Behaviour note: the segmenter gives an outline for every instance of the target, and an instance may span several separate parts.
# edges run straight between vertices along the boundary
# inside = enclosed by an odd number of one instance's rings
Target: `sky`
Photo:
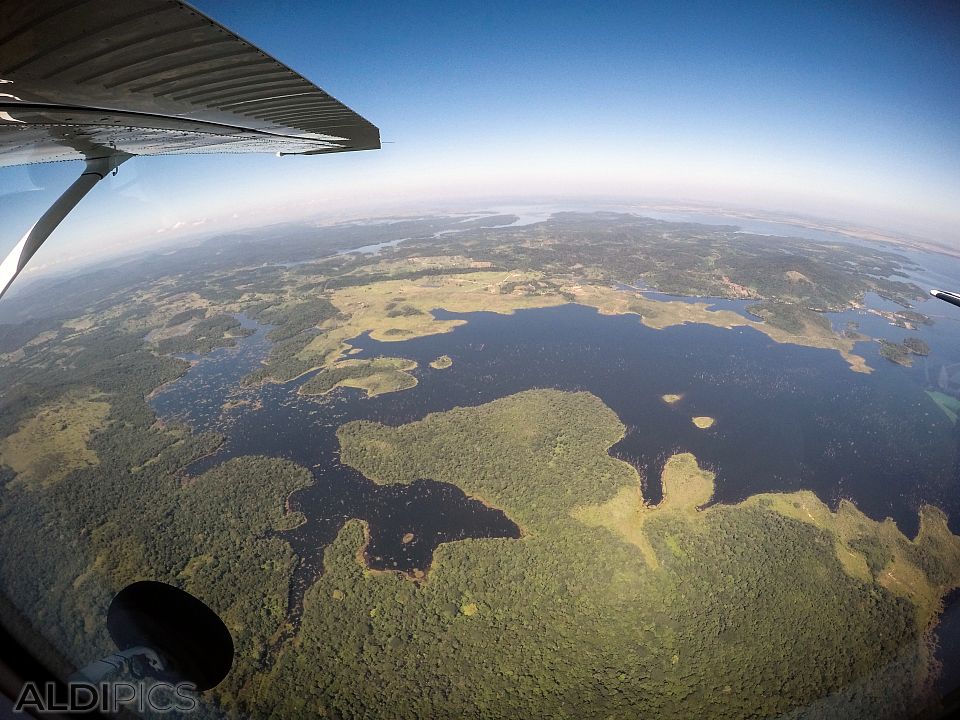
[[[381,151],[315,157],[233,156],[134,158],[92,192],[34,259],[37,269],[100,252],[187,237],[193,233],[313,216],[327,218],[419,210],[438,200],[461,200],[465,209],[503,198],[608,197],[704,202],[814,215],[903,232],[960,247],[960,4],[909,2],[550,2],[319,2],[315,0],[195,0],[196,7],[310,79],[377,125],[385,142]],[[78,163],[0,170],[0,250],[10,248],[78,172]]]

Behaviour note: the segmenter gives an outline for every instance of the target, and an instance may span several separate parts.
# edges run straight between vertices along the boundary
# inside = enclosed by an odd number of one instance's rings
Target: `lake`
[[[434,313],[439,317],[469,320],[452,332],[389,344],[358,337],[359,358],[390,354],[418,361],[416,388],[368,399],[358,390],[341,389],[326,397],[301,396],[296,392],[309,375],[291,382],[244,390],[237,384],[269,351],[263,327],[233,348],[217,349],[196,363],[183,378],[156,393],[151,402],[162,418],[186,420],[197,430],[217,429],[228,436],[223,449],[190,468],[196,474],[235,455],[260,454],[288,458],[313,470],[317,482],[293,498],[309,520],[290,535],[300,557],[318,556],[348,516],[369,520],[377,549],[371,564],[401,570],[426,569],[434,545],[470,530],[456,524],[477,522],[478,536],[507,533],[510,528],[465,497],[452,495],[438,483],[402,489],[379,487],[338,462],[337,426],[359,418],[397,425],[457,406],[480,404],[533,387],[591,391],[615,411],[627,428],[626,436],[610,452],[636,466],[643,476],[644,496],[655,503],[660,497],[659,474],[666,457],[687,450],[717,474],[715,502],[736,502],[756,492],[811,489],[831,505],[846,497],[876,520],[890,515],[909,536],[917,531],[917,510],[922,503],[936,503],[950,515],[955,532],[959,513],[954,467],[959,438],[953,425],[922,390],[922,368],[902,368],[879,358],[875,342],[856,345],[875,371],[869,375],[851,372],[838,353],[777,343],[749,328],[728,330],[693,324],[656,331],[642,326],[635,316],[605,316],[579,305],[519,311],[513,315]],[[453,367],[435,371],[427,363],[444,353],[453,357]],[[698,414],[717,418],[715,427],[701,431],[690,422]],[[683,394],[682,402],[668,406],[660,397],[668,393]],[[419,542],[401,544],[399,538],[411,531]],[[221,412],[228,400],[236,405]]]

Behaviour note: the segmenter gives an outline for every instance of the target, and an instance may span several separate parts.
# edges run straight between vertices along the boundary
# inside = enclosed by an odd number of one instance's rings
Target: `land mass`
[[[338,387],[347,387],[361,389],[370,397],[411,388],[417,384],[417,380],[410,372],[418,367],[416,362],[402,358],[380,357],[369,360],[359,359],[340,360],[333,364],[323,368],[300,387],[300,392],[304,394],[326,394]]]
[[[833,330],[823,313],[861,307],[868,291],[904,306],[897,320],[913,325],[930,320],[908,308],[924,294],[918,286],[898,279],[912,265],[894,252],[850,245],[740,233],[734,228],[659,221],[616,213],[558,213],[546,222],[515,228],[479,228],[408,241],[377,256],[325,259],[287,271],[260,268],[251,284],[248,271],[238,279],[239,270],[222,273],[217,280],[243,288],[226,303],[206,297],[210,314],[241,310],[278,327],[270,335],[276,343],[265,367],[251,375],[246,382],[287,381],[315,369],[332,367],[354,352],[350,340],[366,334],[378,341],[398,341],[449,331],[466,321],[462,319],[437,320],[434,310],[511,312],[521,308],[546,307],[574,301],[609,313],[634,313],[649,327],[662,328],[684,323],[703,323],[725,328],[750,327],[778,341],[838,351],[854,371],[869,372],[870,368],[853,347],[862,338]],[[643,288],[679,295],[752,300],[748,310],[756,320],[728,310],[712,311],[709,304],[649,298]]]
[[[440,545],[426,583],[416,584],[399,575],[367,572],[361,556],[365,535],[361,524],[349,523],[326,552],[324,575],[307,594],[299,641],[282,652],[262,689],[268,706],[311,713],[430,714],[536,717],[568,712],[580,717],[606,717],[626,712],[639,715],[737,717],[778,715],[812,708],[838,716],[892,717],[923,704],[933,667],[928,633],[943,595],[960,583],[960,539],[950,533],[939,510],[924,508],[920,535],[911,542],[892,523],[871,521],[846,502],[834,513],[808,493],[759,495],[737,505],[710,505],[714,479],[688,452],[672,456],[663,470],[664,498],[658,506],[645,505],[635,468],[607,454],[625,430],[614,414],[593,395],[545,390],[525,392],[473,408],[459,408],[395,428],[369,422],[354,422],[340,429],[343,459],[378,483],[407,483],[424,476],[448,482],[506,512],[525,531],[521,540],[471,540]],[[292,693],[310,679],[320,691],[303,698]],[[543,694],[543,687],[577,688],[576,694]],[[339,590],[345,598],[333,605],[328,598]],[[375,685],[364,681],[366,671],[379,679]]]
[[[827,242],[754,235],[730,227],[665,222],[618,213],[557,213],[547,221],[519,227],[484,228],[482,222],[457,218],[429,218],[364,227],[348,225],[327,230],[331,249],[374,237],[390,240],[406,226],[412,239],[376,255],[317,255],[318,241],[309,247],[292,240],[269,251],[296,259],[297,266],[263,265],[261,247],[251,243],[225,244],[166,257],[126,273],[101,275],[95,302],[88,287],[64,280],[64,295],[75,299],[70,309],[50,308],[50,317],[0,327],[0,361],[12,370],[35,363],[41,353],[55,350],[67,339],[113,330],[140,336],[146,350],[163,355],[207,352],[249,333],[233,316],[240,312],[273,327],[268,336],[274,345],[264,366],[247,377],[247,384],[290,380],[317,369],[335,370],[334,377],[361,373],[354,367],[334,369],[355,351],[350,341],[366,334],[380,341],[396,341],[449,331],[466,320],[436,318],[434,310],[507,312],[577,302],[610,314],[635,313],[647,327],[664,328],[686,323],[758,330],[775,341],[838,351],[856,372],[871,371],[853,347],[862,337],[834,331],[822,313],[861,307],[868,291],[903,306],[897,320],[914,325],[930,320],[908,308],[924,294],[918,286],[900,279],[913,265],[895,252]],[[710,310],[710,302],[652,299],[647,289],[675,295],[749,299],[752,318],[729,310]],[[43,312],[51,294],[34,297],[31,309]],[[395,376],[386,386],[410,387]],[[431,235],[424,229],[457,231]]]
[[[880,339],[880,355],[890,361],[903,366],[908,367],[912,366],[914,356],[925,356],[929,354],[929,347],[926,342],[918,338],[905,338],[901,343],[894,343],[884,339]]]
[[[224,617],[238,645],[234,670],[210,698],[229,716],[530,717],[851,715],[893,718],[925,706],[934,671],[930,639],[942,597],[960,582],[958,541],[936,508],[923,507],[917,538],[907,539],[892,522],[871,521],[847,501],[831,509],[810,492],[756,495],[736,505],[711,504],[714,476],[685,451],[671,454],[662,471],[663,501],[649,506],[636,468],[608,454],[626,430],[611,410],[592,394],[538,390],[392,427],[368,421],[340,428],[341,460],[381,485],[428,479],[451,484],[504,513],[523,530],[521,539],[466,539],[439,545],[427,576],[372,571],[363,562],[368,529],[349,521],[326,549],[322,576],[308,578],[299,625],[292,619],[291,589],[299,559],[279,534],[305,521],[289,497],[314,481],[309,470],[276,458],[241,456],[191,478],[184,471],[219,447],[224,438],[158,419],[145,399],[189,369],[187,357],[236,344],[248,331],[241,314],[269,326],[270,356],[244,380],[247,385],[304,377],[302,393],[326,394],[347,386],[373,396],[416,386],[418,363],[403,357],[358,357],[358,336],[387,343],[449,332],[469,320],[436,311],[504,313],[576,303],[661,329],[692,323],[763,333],[769,340],[837,352],[855,372],[871,371],[855,345],[867,337],[833,329],[823,313],[861,307],[868,291],[905,307],[895,319],[914,326],[926,320],[907,308],[923,293],[904,279],[911,263],[892,251],[738,233],[732,228],[662,222],[628,215],[567,213],[530,226],[491,228],[464,218],[421,218],[368,227],[346,226],[282,243],[221,241],[147,262],[70,279],[31,297],[33,316],[0,327],[0,541],[17,551],[0,557],[2,585],[20,611],[61,649],[66,672],[112,647],[101,620],[112,594],[134,579],[159,579],[191,590]],[[378,255],[337,254],[372,241],[414,238]],[[942,395],[919,395],[955,421],[958,408]],[[746,312],[712,309],[709,297],[745,300]],[[884,356],[923,355],[924,346],[904,341]],[[654,299],[649,290],[701,298]],[[412,548],[426,541],[407,534],[399,542]],[[441,355],[429,365],[448,368],[453,360]]]
[[[430,362],[430,366],[435,369],[446,369],[452,366],[453,362],[452,358],[448,355],[442,355]]]

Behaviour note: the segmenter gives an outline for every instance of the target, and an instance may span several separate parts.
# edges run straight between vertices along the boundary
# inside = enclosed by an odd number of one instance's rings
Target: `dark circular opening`
[[[171,585],[154,581],[140,581],[127,586],[115,596],[108,610],[107,625],[109,633],[121,651],[142,645],[156,651],[164,661],[165,669],[162,680],[193,683],[199,692],[210,689],[222,681],[232,666],[234,651],[232,638],[226,626],[216,613],[201,601],[188,593]]]

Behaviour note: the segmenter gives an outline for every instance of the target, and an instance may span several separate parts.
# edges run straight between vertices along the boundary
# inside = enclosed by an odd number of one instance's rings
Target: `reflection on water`
[[[377,254],[383,249],[395,246],[411,238],[399,238],[393,240],[380,242],[366,245],[354,248],[340,252],[339,255],[356,254]]]

